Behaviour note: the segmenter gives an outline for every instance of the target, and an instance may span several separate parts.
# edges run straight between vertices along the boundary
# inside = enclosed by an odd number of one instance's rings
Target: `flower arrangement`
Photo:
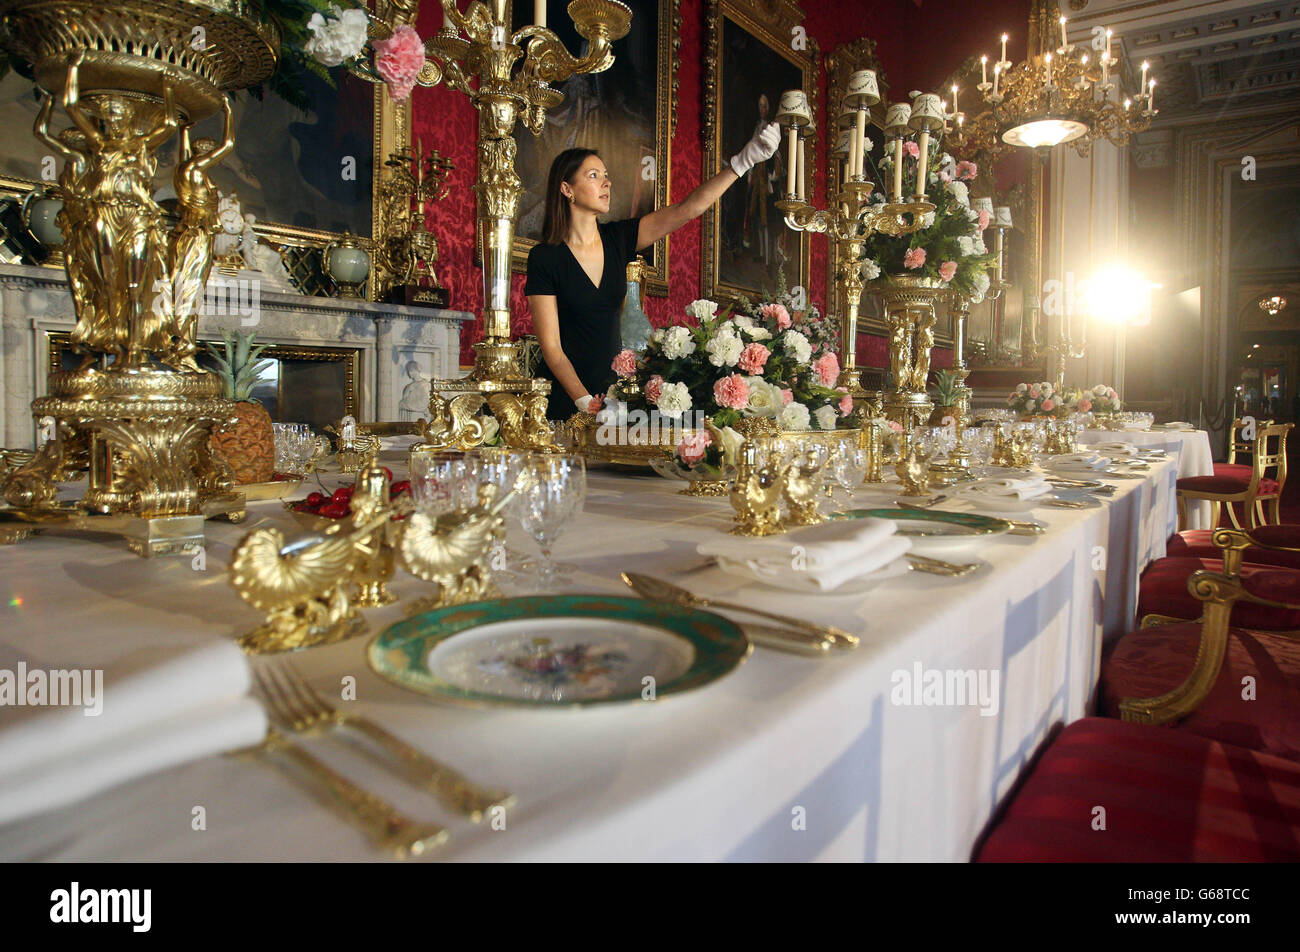
[[[853,425],[847,419],[855,408],[847,391],[835,389],[841,367],[833,350],[826,346],[830,338],[814,308],[800,314],[801,320],[780,300],[764,300],[736,314],[729,308],[720,312],[716,302],[700,299],[686,306],[686,317],[692,321],[654,330],[641,354],[624,349],[613,359],[612,368],[620,379],[607,392],[617,415],[631,410],[656,411],[660,416],[678,421],[691,411],[709,417],[717,428],[727,428],[746,416],[772,417],[785,430],[834,429]]]
[[[717,479],[728,478],[728,467],[735,467],[739,449],[744,439],[738,432],[730,427],[714,428],[700,430],[682,439],[674,448],[673,458],[682,468]]]
[[[1082,392],[1076,406],[1077,412],[1110,413],[1118,412],[1123,408],[1118,393],[1111,386],[1100,384]]]
[[[1020,383],[1008,397],[1007,405],[1022,416],[1064,416],[1075,410],[1070,391],[1057,392],[1049,381],[1034,383]]]
[[[987,250],[983,235],[990,222],[988,213],[970,208],[969,184],[979,175],[976,162],[955,161],[951,155],[941,152],[937,141],[931,141],[926,196],[936,208],[925,215],[920,229],[910,234],[892,236],[877,232],[867,233],[862,256],[864,277],[873,280],[886,276],[913,276],[934,278],[978,304],[982,302],[990,286],[989,269],[994,265],[994,256]],[[915,193],[919,148],[916,143],[907,142],[904,149],[903,194]],[[874,169],[877,182],[870,201],[879,205],[886,201],[885,183],[893,181],[893,153],[882,159],[879,169]]]

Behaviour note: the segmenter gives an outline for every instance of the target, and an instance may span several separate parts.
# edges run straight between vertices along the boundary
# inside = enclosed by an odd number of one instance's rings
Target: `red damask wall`
[[[876,40],[878,55],[895,97],[915,87],[933,88],[969,54],[977,54],[975,30],[994,34],[1004,26],[1013,33],[1027,21],[1029,0],[802,0],[806,29],[825,55],[841,44],[866,36]],[[449,196],[429,210],[428,225],[440,242],[439,278],[451,289],[451,307],[479,313],[482,301],[481,270],[473,261],[477,118],[465,95],[440,87],[414,91],[412,131],[427,147],[435,147],[455,163]],[[679,201],[701,182],[703,155],[700,123],[706,0],[681,0],[682,18],[677,123],[671,151],[670,201]],[[670,244],[670,296],[648,298],[646,307],[652,322],[660,326],[681,318],[685,305],[700,295],[701,282],[701,227],[696,220],[673,234]],[[826,244],[824,237],[813,235],[811,297],[818,304],[825,300]],[[531,319],[523,292],[524,275],[513,276],[512,307],[516,334],[531,331]],[[862,334],[859,344],[859,364],[880,367],[888,363],[884,339]],[[438,3],[422,3],[417,29],[425,37],[442,27],[442,12]],[[462,335],[462,363],[473,363],[469,345],[481,337],[481,320]],[[818,204],[824,204],[824,155],[818,156],[814,195]],[[941,368],[951,364],[951,352],[935,351],[933,365]],[[819,75],[820,113],[825,116],[826,78]]]

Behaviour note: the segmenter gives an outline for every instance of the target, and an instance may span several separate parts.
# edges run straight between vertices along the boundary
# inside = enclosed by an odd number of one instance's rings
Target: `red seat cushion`
[[[1179,729],[1215,740],[1300,761],[1300,638],[1232,627],[1220,674],[1209,694],[1194,711],[1179,723]],[[1163,695],[1184,682],[1192,671],[1201,637],[1200,623],[1182,623],[1157,626],[1128,633],[1113,643],[1103,661],[1100,689],[1099,711],[1114,718],[1120,715],[1119,703],[1122,698],[1148,698]],[[1246,677],[1254,678],[1254,699],[1244,698]]]
[[[1153,562],[1142,574],[1139,591],[1138,618],[1153,614],[1193,620],[1201,616],[1203,605],[1188,590],[1188,578],[1198,570],[1222,571],[1222,558],[1203,559],[1180,557],[1167,557]],[[1247,592],[1275,601],[1300,604],[1300,571],[1279,566],[1244,563],[1241,572],[1242,583]],[[1241,627],[1286,631],[1300,629],[1300,609],[1286,609],[1240,601],[1233,608],[1232,623]]]
[[[1170,557],[1193,558],[1212,560],[1219,569],[1222,565],[1222,551],[1212,544],[1212,530],[1186,530],[1170,538],[1167,544],[1166,555]],[[1300,552],[1280,552],[1251,546],[1243,551],[1243,560],[1247,563],[1277,565],[1300,570]],[[1284,525],[1280,526],[1261,526],[1252,531],[1252,537],[1269,544],[1286,545],[1300,548],[1300,526]]]
[[[1184,477],[1177,480],[1177,489],[1193,492],[1209,493],[1223,495],[1245,492],[1249,485],[1251,474],[1247,473],[1245,477],[1226,475]],[[1262,477],[1257,490],[1257,497],[1272,495],[1278,492],[1278,482],[1270,477]]]
[[[976,856],[978,862],[1116,862],[1259,861],[1280,862],[1300,860],[1300,764],[1178,732],[1099,718],[1086,718],[1067,726],[1041,756],[1004,812],[991,829]]]

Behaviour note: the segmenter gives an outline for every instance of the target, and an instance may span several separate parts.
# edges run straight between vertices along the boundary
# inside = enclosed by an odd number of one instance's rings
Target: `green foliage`
[[[224,348],[205,341],[205,346],[218,365],[218,372],[223,384],[225,398],[243,402],[255,402],[251,392],[262,371],[274,362],[270,359],[257,360],[265,345],[252,346],[255,332],[235,333],[222,329]]]
[[[946,406],[952,406],[957,403],[960,395],[961,380],[955,372],[950,370],[942,370],[937,372],[935,386],[930,391],[931,398],[937,405]]]

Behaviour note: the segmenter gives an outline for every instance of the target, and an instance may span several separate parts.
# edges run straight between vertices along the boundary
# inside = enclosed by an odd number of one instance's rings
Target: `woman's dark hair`
[[[548,244],[559,244],[566,240],[571,219],[570,203],[560,190],[561,184],[572,180],[585,160],[591,156],[600,156],[596,150],[585,148],[571,148],[559,153],[552,162],[548,176],[545,205],[545,213],[542,242]]]

